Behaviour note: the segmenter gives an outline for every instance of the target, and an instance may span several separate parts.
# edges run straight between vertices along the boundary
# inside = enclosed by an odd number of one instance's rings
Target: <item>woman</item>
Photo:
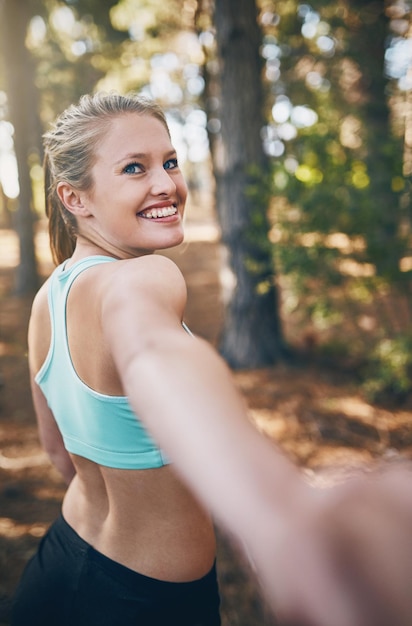
[[[301,480],[296,469],[249,424],[243,403],[232,382],[227,367],[206,342],[192,336],[183,323],[186,289],[181,273],[170,260],[153,252],[181,244],[183,237],[183,217],[187,191],[163,115],[156,105],[137,97],[98,94],[86,97],[63,113],[45,137],[46,201],[52,251],[58,267],[35,297],[29,328],[29,361],[34,402],[42,444],[68,483],[61,516],[51,527],[25,571],[15,601],[12,625],[104,626],[137,625],[216,626],[220,623],[215,568],[215,540],[209,511],[246,546],[271,603],[285,618],[322,626],[378,625],[384,612],[399,625],[410,606],[397,588],[406,571],[403,557],[395,569],[395,581],[382,608],[379,600],[382,580],[369,561],[377,543],[363,553],[365,530],[356,533],[346,507],[349,501],[353,513],[364,510],[365,492],[371,500],[365,519],[374,518],[394,499],[392,510],[405,513],[405,528],[389,518],[376,531],[377,540],[395,528],[403,549],[406,529],[411,519],[409,505],[381,480],[379,486],[357,484],[338,496],[321,497]],[[371,596],[360,600],[347,574],[355,569]],[[340,569],[344,552],[345,572]]]

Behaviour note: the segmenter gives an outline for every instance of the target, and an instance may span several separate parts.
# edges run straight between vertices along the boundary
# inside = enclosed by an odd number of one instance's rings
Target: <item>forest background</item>
[[[51,268],[45,237],[41,135],[59,112],[83,94],[96,90],[136,91],[156,99],[164,107],[189,187],[188,238],[189,263],[176,255],[189,277],[195,263],[200,268],[189,287],[198,306],[191,304],[196,331],[213,341],[228,361],[260,427],[279,440],[301,465],[314,468],[320,460],[314,450],[322,444],[359,451],[361,460],[409,452],[412,441],[410,417],[412,355],[411,308],[412,39],[410,2],[403,0],[348,0],[299,2],[295,0],[119,0],[0,0],[0,257],[5,268],[0,281],[0,372],[5,380],[0,399],[0,480],[9,514],[0,517],[0,557],[9,569],[15,544],[10,537],[21,540],[16,569],[0,587],[7,609],[11,587],[42,526],[22,517],[22,506],[39,506],[37,481],[47,480],[35,467],[43,467],[29,416],[21,417],[30,400],[16,382],[25,382],[25,325],[30,299]],[[202,281],[211,272],[217,281],[208,286],[208,307],[199,296]],[[23,452],[16,442],[24,430],[26,467],[18,458]],[[351,388],[351,402],[335,388],[336,381]],[[189,243],[195,232],[202,232],[203,242]],[[244,624],[253,625],[253,618],[243,613]],[[17,506],[20,526],[11,512]],[[231,613],[231,624],[243,623]]]
[[[17,229],[20,245],[20,261],[16,271],[16,292],[23,294],[35,291],[40,281],[34,234],[37,222],[44,218],[41,135],[59,111],[83,94],[97,89],[141,92],[159,101],[165,107],[191,191],[193,205],[215,204],[225,257],[221,272],[225,319],[220,341],[221,352],[234,368],[267,366],[303,348],[356,366],[368,395],[374,399],[388,393],[404,396],[411,388],[412,340],[410,331],[412,258],[410,176],[412,169],[412,134],[410,6],[403,0],[314,2],[305,5],[295,1],[173,0],[71,1],[1,0],[0,109],[0,224]]]

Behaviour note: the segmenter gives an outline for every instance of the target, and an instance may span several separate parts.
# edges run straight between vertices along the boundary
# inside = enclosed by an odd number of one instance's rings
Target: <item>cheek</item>
[[[183,180],[182,180],[178,188],[178,192],[181,199],[183,203],[185,203],[187,198],[188,192],[188,188],[185,181]]]

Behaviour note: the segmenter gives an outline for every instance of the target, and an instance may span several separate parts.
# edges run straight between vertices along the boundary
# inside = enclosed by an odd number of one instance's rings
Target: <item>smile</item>
[[[156,219],[173,216],[178,212],[176,206],[169,206],[171,207],[158,208],[154,208],[146,210],[138,214],[141,217],[148,219]]]

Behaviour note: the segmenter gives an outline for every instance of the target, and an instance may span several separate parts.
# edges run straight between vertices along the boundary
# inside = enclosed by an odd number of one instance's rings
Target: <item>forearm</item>
[[[70,457],[66,450],[55,450],[47,451],[50,459],[53,465],[61,475],[68,486],[76,474],[76,470]]]
[[[289,518],[303,503],[305,487],[296,468],[269,440],[260,434],[248,419],[243,400],[235,387],[229,370],[209,345],[198,339],[174,337],[153,344],[129,363],[123,378],[127,394],[136,412],[171,458],[177,470],[218,520],[245,542],[253,554],[255,550],[253,543],[259,538],[259,524],[262,531],[269,518],[272,538],[277,524],[282,527]]]

